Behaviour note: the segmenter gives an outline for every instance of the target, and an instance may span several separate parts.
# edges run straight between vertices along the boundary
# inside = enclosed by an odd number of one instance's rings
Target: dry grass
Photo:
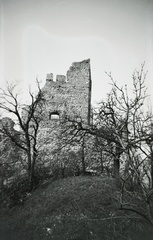
[[[18,207],[12,208],[9,212],[5,212],[1,215],[0,224],[0,232],[1,230],[0,240],[46,240],[50,239],[57,240],[103,240],[122,240],[126,239],[128,240],[143,239],[152,240],[144,231],[141,231],[142,225],[141,221],[131,219],[132,215],[126,215],[118,209],[118,200],[117,202],[118,190],[114,180],[110,178],[105,178],[94,176],[96,177],[76,177],[59,180],[42,186],[34,192],[27,200],[22,207]]]

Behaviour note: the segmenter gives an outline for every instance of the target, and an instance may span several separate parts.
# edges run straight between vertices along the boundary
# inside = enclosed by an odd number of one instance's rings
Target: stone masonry
[[[82,121],[90,125],[91,113],[91,77],[90,62],[90,58],[81,62],[74,62],[67,72],[66,76],[62,75],[56,75],[56,81],[53,81],[53,73],[47,74],[46,83],[42,90],[44,94],[46,101],[46,106],[45,106],[41,128],[46,127],[48,128],[51,124],[51,123],[61,119],[64,114],[72,117],[73,116],[81,118]]]
[[[44,158],[46,162],[55,160],[55,155],[51,154],[56,151],[66,142],[61,134],[68,127],[61,124],[62,120],[65,115],[72,119],[77,119],[81,120],[84,124],[90,124],[91,116],[91,81],[90,58],[81,62],[74,62],[71,66],[67,72],[66,76],[62,75],[56,75],[56,81],[53,81],[53,73],[47,74],[47,76],[45,85],[42,89],[43,94],[44,92],[45,103],[42,116],[42,119],[39,131],[38,140],[38,145],[39,145]],[[77,152],[80,147],[79,144],[77,148]]]

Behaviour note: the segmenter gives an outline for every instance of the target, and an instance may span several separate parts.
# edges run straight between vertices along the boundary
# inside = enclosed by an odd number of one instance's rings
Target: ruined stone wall
[[[79,116],[81,116],[82,120],[89,124],[90,124],[91,101],[91,79],[90,64],[90,60],[86,60],[82,62],[74,62],[67,73],[67,77],[69,92],[69,105],[70,109],[69,110],[70,112],[74,110],[78,115]]]
[[[76,116],[80,117],[86,123],[90,124],[91,108],[91,80],[90,63],[90,59],[81,62],[77,62],[73,63],[69,70],[67,72],[66,76],[62,75],[56,75],[56,81],[53,81],[53,74],[47,74],[46,83],[42,90],[44,94],[46,101],[46,105],[44,109],[44,114],[43,118],[42,127],[50,127],[50,124],[54,124],[52,120],[54,120],[59,117],[61,119],[64,113],[70,116]]]
[[[62,147],[62,157],[60,160],[65,162],[67,157],[67,154],[69,150],[76,152],[80,150],[80,144],[76,142],[75,146],[64,146],[69,138],[68,134],[69,130],[68,125],[61,124],[63,116],[65,116],[65,114],[72,119],[75,118],[80,118],[86,124],[90,124],[91,114],[91,80],[90,63],[90,59],[81,62],[77,62],[73,63],[67,72],[66,76],[62,75],[56,75],[56,81],[53,80],[53,73],[47,74],[45,86],[43,87],[42,92],[44,93],[45,103],[43,112],[42,117],[43,121],[41,121],[38,137],[38,143],[41,154],[40,158],[48,164],[49,162],[51,166],[59,163],[59,155],[61,154],[60,148]],[[66,131],[66,136],[62,133]],[[61,159],[66,159],[62,160]]]

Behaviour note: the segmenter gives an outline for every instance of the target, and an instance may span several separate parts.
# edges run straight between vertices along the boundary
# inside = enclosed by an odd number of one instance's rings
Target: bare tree
[[[131,93],[129,93],[127,86],[120,88],[112,78],[111,74],[108,74],[111,80],[113,86],[111,95],[109,95],[107,103],[103,103],[100,116],[103,122],[104,120],[107,124],[107,117],[109,117],[109,121],[108,128],[112,129],[113,136],[118,140],[119,144],[115,144],[115,151],[117,145],[119,152],[117,163],[122,163],[122,172],[120,176],[120,179],[122,183],[121,193],[119,201],[121,210],[132,212],[139,215],[139,217],[146,221],[153,227],[153,213],[152,215],[153,208],[152,201],[153,197],[152,184],[153,180],[152,163],[152,154],[153,134],[151,130],[152,114],[145,110],[146,106],[147,92],[145,85],[146,73],[144,73],[144,64],[143,64],[140,71],[135,71],[132,77],[133,81],[133,88]],[[151,181],[149,181],[150,175],[151,177]]]
[[[39,127],[42,117],[42,112],[44,104],[44,99],[43,94],[41,90],[38,81],[37,82],[38,93],[35,95],[29,90],[30,104],[22,104],[19,98],[20,94],[16,92],[17,84],[10,84],[12,85],[7,84],[6,89],[0,89],[0,109],[4,112],[11,115],[16,122],[19,129],[16,131],[11,131],[7,124],[3,124],[0,130],[3,134],[7,136],[16,146],[22,150],[26,157],[28,180],[29,190],[32,190],[33,186],[34,174],[35,166],[38,153],[37,143],[37,139]]]
[[[102,101],[99,106],[95,111],[93,125],[88,125],[80,121],[67,117],[68,121],[71,122],[71,126],[75,129],[75,136],[83,132],[90,134],[104,140],[99,142],[105,142],[105,146],[103,146],[103,149],[111,154],[113,160],[114,170],[114,176],[119,177],[121,161],[122,163],[124,155],[124,165],[126,165],[128,170],[128,174],[130,174],[129,169],[134,166],[133,161],[135,159],[134,156],[141,152],[142,153],[148,153],[144,145],[146,141],[150,139],[151,135],[148,130],[147,133],[144,133],[148,128],[150,124],[150,118],[151,118],[145,110],[145,102],[147,98],[147,90],[145,86],[146,73],[144,71],[144,63],[141,67],[140,71],[135,71],[132,76],[133,83],[133,87],[132,91],[128,91],[127,84],[123,87],[119,87],[112,77],[111,73],[107,74],[111,81],[112,88],[111,92],[107,96],[106,101]],[[145,161],[140,161],[143,163],[139,164],[139,170],[144,162]]]
[[[78,154],[80,157],[80,163],[82,163],[77,165],[81,165],[82,166],[78,166],[82,174],[85,175],[86,169],[85,157],[86,139],[86,132],[78,130],[77,124],[78,122],[75,123],[75,119],[74,117],[70,118],[66,115],[63,115],[63,119],[61,120],[59,128],[59,132],[57,136],[57,140],[56,148],[54,152],[55,153],[59,155],[60,155],[61,150],[66,157],[68,152],[75,152],[73,153],[77,156]]]

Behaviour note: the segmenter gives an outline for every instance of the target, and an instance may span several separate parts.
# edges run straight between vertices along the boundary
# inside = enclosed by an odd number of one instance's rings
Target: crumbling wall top
[[[71,66],[70,67],[69,71],[77,70],[81,70],[85,68],[87,68],[87,66],[90,67],[90,59],[85,59],[87,60],[84,60],[80,62],[73,62]]]
[[[46,81],[53,81],[53,73],[48,73],[46,77]]]
[[[53,73],[48,73],[46,77],[46,81],[47,83],[51,83],[54,84],[55,87],[57,82],[59,84],[67,83],[65,82],[69,81],[68,76],[73,74],[73,72],[78,72],[83,70],[86,71],[87,75],[88,75],[90,67],[90,59],[85,59],[87,60],[84,60],[80,62],[73,62],[68,71],[67,72],[67,77],[64,75],[57,75],[56,77],[56,81],[53,80]]]
[[[58,84],[62,84],[66,83],[66,76],[64,75],[56,75],[56,81],[54,81],[53,77],[53,73],[48,73],[46,76],[46,82],[48,87],[51,83],[51,86],[56,86],[57,85],[58,87]]]
[[[66,76],[64,75],[57,75],[56,78],[56,82],[61,83],[65,83],[66,81]]]
[[[90,63],[90,59],[87,59],[80,62],[73,62],[66,75],[57,75],[56,78],[56,82],[53,78],[53,74],[47,74],[46,83],[43,89],[47,103],[45,113],[45,117],[47,120],[49,114],[55,112],[53,111],[58,111],[60,116],[66,111],[70,116],[74,111],[76,115],[81,116],[81,118],[85,121],[89,123],[90,122],[91,102],[91,82]]]

